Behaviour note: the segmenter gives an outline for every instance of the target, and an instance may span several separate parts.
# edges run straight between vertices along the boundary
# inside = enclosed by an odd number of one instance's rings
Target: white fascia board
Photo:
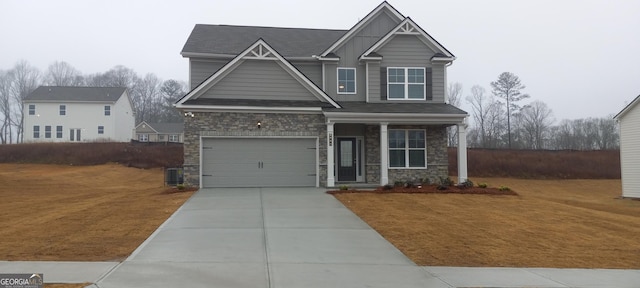
[[[343,123],[374,123],[387,122],[390,124],[456,124],[464,123],[469,114],[428,114],[406,113],[356,113],[334,112],[324,112],[328,122]]]
[[[433,57],[431,60],[431,62],[451,62],[455,60],[457,58],[453,57]]]
[[[371,53],[376,51],[389,42],[393,36],[398,35],[414,35],[423,39],[423,43],[426,40],[425,44],[432,45],[436,48],[437,52],[444,54],[449,58],[456,59],[451,53],[436,41],[418,25],[410,18],[405,18],[404,20],[367,50],[360,56],[361,61],[362,59]],[[399,30],[407,24],[410,24],[413,28],[419,30],[416,32],[403,32]]]
[[[617,121],[618,121],[629,111],[640,102],[640,95],[639,95],[629,104],[624,108],[617,114],[612,118]]]
[[[319,56],[323,57],[330,53],[345,42],[361,29],[367,23],[381,11],[385,8],[387,9],[395,16],[400,20],[405,19],[405,17],[392,6],[388,2],[384,1],[364,18],[360,21],[339,39],[335,42]]]

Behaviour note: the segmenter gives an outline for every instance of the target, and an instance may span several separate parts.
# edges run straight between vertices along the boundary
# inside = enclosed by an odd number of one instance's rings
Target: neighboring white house
[[[23,99],[24,119],[24,142],[76,142],[99,141],[127,142],[131,140],[131,132],[135,124],[135,118],[131,101],[126,88],[114,87],[75,87],[41,86]]]
[[[620,153],[623,197],[627,197],[640,198],[640,96],[638,96],[620,112],[613,118],[619,122],[620,136]]]
[[[183,143],[184,135],[184,123],[147,123],[145,120],[137,125],[134,131],[134,140],[141,142],[168,142]]]

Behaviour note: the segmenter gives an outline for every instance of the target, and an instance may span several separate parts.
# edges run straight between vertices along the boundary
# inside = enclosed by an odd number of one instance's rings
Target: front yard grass
[[[619,199],[621,192],[620,180],[526,180],[503,178],[471,178],[476,183],[489,183],[491,187],[507,186],[517,192],[520,196],[467,195],[451,194],[394,194],[348,193],[335,195],[343,204],[353,211],[418,265],[441,266],[589,268],[623,268],[640,269],[640,201]]]

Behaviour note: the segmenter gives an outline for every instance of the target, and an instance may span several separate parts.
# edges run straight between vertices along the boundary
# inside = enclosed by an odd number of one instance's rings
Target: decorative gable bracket
[[[266,60],[278,60],[272,52],[266,47],[261,43],[259,43],[255,48],[251,50],[249,54],[248,54],[243,58],[247,59]]]

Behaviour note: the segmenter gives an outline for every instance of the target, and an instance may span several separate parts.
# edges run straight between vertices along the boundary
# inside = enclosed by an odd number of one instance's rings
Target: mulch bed
[[[410,187],[391,187],[391,189],[382,186],[373,190],[367,189],[362,189],[334,190],[327,191],[327,193],[331,195],[349,193],[376,193],[380,194],[393,193],[416,194],[461,194],[484,195],[506,195],[515,196],[519,195],[515,191],[509,190],[501,190],[497,188],[464,187],[456,186],[450,186],[443,190],[438,189],[438,185],[427,185],[429,186]]]

